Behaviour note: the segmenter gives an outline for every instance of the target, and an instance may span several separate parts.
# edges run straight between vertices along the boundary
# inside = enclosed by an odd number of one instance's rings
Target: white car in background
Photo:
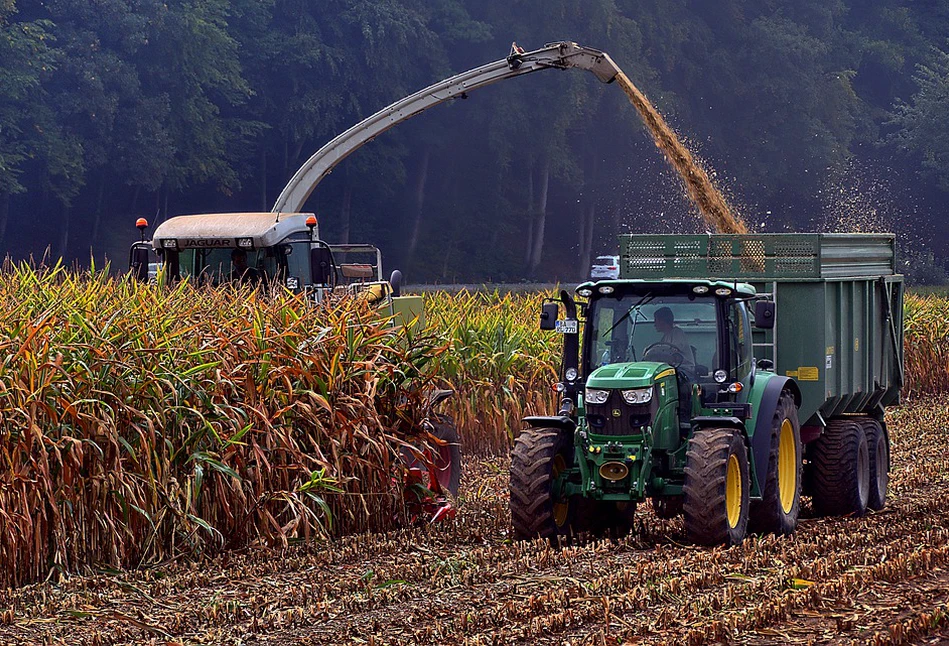
[[[591,267],[590,279],[619,279],[619,263],[620,259],[618,255],[604,255],[596,257]]]

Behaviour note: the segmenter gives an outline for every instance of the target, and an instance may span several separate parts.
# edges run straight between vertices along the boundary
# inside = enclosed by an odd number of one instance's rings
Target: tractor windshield
[[[591,302],[589,316],[590,331],[587,348],[587,363],[589,371],[610,363],[641,361],[656,361],[668,363],[700,378],[709,376],[711,367],[717,363],[718,308],[715,298],[690,295],[647,294],[625,294],[617,298],[598,298]]]

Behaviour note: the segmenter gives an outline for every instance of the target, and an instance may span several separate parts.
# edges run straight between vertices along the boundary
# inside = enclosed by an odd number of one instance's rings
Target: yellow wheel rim
[[[569,502],[565,500],[560,502],[554,501],[553,506],[553,518],[557,527],[562,527],[566,524],[569,508]],[[566,464],[563,455],[559,454],[554,457],[552,468],[552,484],[566,469]]]
[[[797,451],[792,424],[789,419],[785,419],[781,426],[779,442],[778,471],[778,481],[781,505],[785,514],[790,513],[797,490]]]
[[[738,524],[741,513],[742,490],[739,463],[736,455],[731,455],[728,460],[726,480],[726,494],[725,499],[728,524],[730,528],[735,528]]]

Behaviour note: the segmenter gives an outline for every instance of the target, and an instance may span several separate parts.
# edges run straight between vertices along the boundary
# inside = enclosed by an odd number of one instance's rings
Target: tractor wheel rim
[[[778,477],[779,491],[781,506],[785,514],[790,513],[793,506],[797,491],[797,449],[794,436],[794,431],[790,420],[784,419],[780,430],[778,464],[779,462]]]
[[[553,500],[553,518],[557,527],[561,528],[566,524],[569,510],[569,502],[566,500],[561,501],[553,497],[555,492],[551,491],[551,496]],[[554,457],[552,468],[551,487],[553,488],[557,480],[566,469],[566,464],[563,455],[559,454]]]
[[[726,494],[725,498],[727,519],[729,527],[733,529],[738,525],[741,512],[742,487],[739,464],[737,456],[733,454],[728,459],[726,479]]]

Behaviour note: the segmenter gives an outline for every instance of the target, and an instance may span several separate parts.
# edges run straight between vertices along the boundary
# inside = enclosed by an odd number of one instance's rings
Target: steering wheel
[[[674,368],[678,368],[684,361],[684,357],[680,349],[676,345],[666,342],[660,341],[652,344],[645,348],[643,355],[644,360],[654,348],[662,346],[671,350],[672,359],[676,362],[668,361]]]

